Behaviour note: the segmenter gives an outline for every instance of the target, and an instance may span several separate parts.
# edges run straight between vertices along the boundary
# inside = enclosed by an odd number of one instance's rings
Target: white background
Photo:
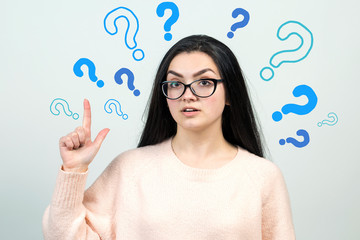
[[[51,198],[57,173],[61,163],[58,148],[58,139],[81,124],[83,99],[88,98],[92,104],[93,136],[105,126],[111,130],[100,151],[90,168],[88,186],[94,181],[114,157],[125,150],[136,147],[143,125],[142,117],[158,65],[163,55],[177,40],[192,34],[205,34],[215,37],[229,46],[237,56],[246,77],[270,153],[269,158],[281,168],[289,190],[297,239],[304,240],[355,240],[360,239],[359,220],[360,213],[359,162],[358,149],[360,128],[359,123],[359,68],[360,16],[358,12],[360,5],[356,0],[332,1],[278,1],[175,1],[180,11],[179,20],[172,26],[173,41],[164,41],[164,23],[171,16],[169,11],[161,18],[156,15],[156,8],[162,1],[125,0],[121,1],[66,0],[60,1],[34,1],[5,0],[0,3],[1,34],[0,39],[0,107],[1,112],[0,173],[0,239],[42,239],[41,221],[43,213]],[[269,58],[278,51],[296,47],[299,42],[295,37],[283,43],[275,36],[279,26],[289,20],[299,21],[312,31],[314,38],[314,46],[307,58],[297,63],[285,63],[275,70],[275,78],[268,82],[261,80],[259,73],[262,68],[269,65]],[[125,20],[119,20],[119,34],[112,36],[106,33],[102,22],[107,13],[120,6],[130,8],[139,19],[139,31],[136,38],[138,45],[145,53],[144,60],[137,62],[132,57],[132,51],[127,48],[124,42],[124,36],[127,25]],[[300,84],[306,84],[314,90],[318,98],[318,103],[314,110],[306,115],[288,114],[279,122],[275,122],[270,118],[272,113],[288,103],[306,104],[306,97],[295,98],[291,91]],[[86,76],[79,78],[73,73],[73,65],[81,58],[88,58],[94,62],[97,76],[106,83],[101,89]],[[122,67],[129,68],[135,75],[134,86],[142,92],[137,98],[127,87],[126,82],[120,86],[114,82],[114,73]],[[249,25],[236,31],[233,40],[225,37],[231,26],[242,18],[232,19],[231,14],[235,8],[243,8],[250,13]],[[72,111],[81,115],[76,121],[62,112],[58,117],[50,113],[50,104],[56,98],[63,98],[68,102]],[[278,139],[292,137],[302,141],[296,134],[297,129],[305,129],[310,135],[310,144],[300,149],[291,144],[279,145]],[[122,111],[130,117],[126,120],[104,111],[104,103],[111,98],[117,99],[121,104]],[[329,112],[335,112],[338,117],[337,125],[317,127],[317,123],[326,119]]]

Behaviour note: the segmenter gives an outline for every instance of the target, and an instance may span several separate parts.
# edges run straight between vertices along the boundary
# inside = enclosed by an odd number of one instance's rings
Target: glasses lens
[[[209,79],[199,79],[201,80],[194,81],[190,86],[195,93],[200,97],[207,97],[214,93],[215,85],[214,81],[213,81]]]
[[[190,86],[178,81],[166,81],[162,83],[162,90],[165,96],[170,99],[177,99],[181,97],[184,93],[187,86],[189,86],[194,94],[199,97],[207,97],[211,96],[214,92],[216,87],[216,81],[220,81],[222,80],[208,79],[202,79],[194,81],[190,85]]]
[[[180,82],[174,81],[172,82],[164,82],[162,86],[163,93],[164,93],[166,97],[173,99],[178,98],[182,95],[184,91],[184,87],[186,87]]]

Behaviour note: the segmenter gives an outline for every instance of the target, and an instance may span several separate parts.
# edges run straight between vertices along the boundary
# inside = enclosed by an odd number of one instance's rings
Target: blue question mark
[[[134,50],[132,55],[135,61],[142,61],[145,56],[143,49],[135,49],[137,47],[136,36],[138,32],[139,28],[139,22],[137,17],[134,12],[129,9],[125,7],[118,7],[107,14],[104,19],[104,27],[107,33],[111,35],[114,35],[118,33],[118,28],[116,22],[118,19],[123,18],[127,21],[128,25],[125,34],[125,44],[129,50]]]
[[[282,41],[286,41],[292,36],[297,36],[300,40],[300,44],[297,48],[288,50],[283,50],[276,53],[271,57],[269,62],[271,67],[264,67],[260,72],[260,77],[265,81],[270,81],[274,76],[274,70],[271,68],[278,68],[284,63],[296,63],[306,58],[310,52],[313,46],[313,35],[311,31],[307,27],[301,23],[297,21],[287,21],[281,25],[278,29],[277,34],[277,38]],[[304,36],[308,36],[305,42],[304,40]],[[282,37],[286,32],[291,32],[286,34],[286,36]],[[302,32],[302,36],[300,33],[298,32]]]
[[[164,29],[167,33],[164,35],[164,39],[169,42],[172,38],[172,34],[170,33],[172,25],[178,20],[179,16],[179,10],[176,4],[172,2],[164,2],[160,4],[159,4],[156,10],[156,12],[159,17],[163,17],[166,9],[172,10],[171,11],[172,13],[170,17],[165,23],[164,25]]]
[[[242,28],[246,26],[248,24],[250,17],[249,13],[245,10],[242,8],[235,8],[237,9],[233,10],[232,15],[233,18],[237,18],[240,14],[241,15],[245,18],[243,20],[232,25],[230,29],[232,30],[227,34],[228,38],[232,38],[234,37],[234,33],[238,28]]]
[[[71,116],[74,120],[77,120],[79,118],[79,114],[75,113],[73,113],[70,109],[69,105],[66,100],[65,100],[61,98],[57,98],[53,100],[50,106],[50,111],[52,114],[57,116],[61,114],[60,113],[59,106],[61,106],[64,111],[64,112],[67,116]]]
[[[324,125],[332,126],[336,124],[338,121],[338,116],[335,114],[337,113],[331,112],[327,115],[331,120],[331,121],[326,119],[322,121],[317,123],[317,126],[320,127]]]
[[[296,132],[296,134],[299,136],[301,136],[305,139],[301,142],[299,141],[294,138],[290,137],[285,140],[283,139],[282,138],[279,142],[280,145],[285,145],[285,143],[290,143],[294,145],[296,147],[301,148],[307,146],[310,141],[310,138],[308,132],[305,130],[301,129]]]
[[[129,89],[130,90],[134,92],[132,93],[136,96],[138,96],[140,95],[140,91],[137,89],[135,89],[134,82],[134,75],[132,71],[126,68],[120,68],[115,74],[114,78],[116,83],[120,85],[123,83],[122,77],[123,75],[127,75],[128,80],[127,81],[127,85]]]
[[[281,108],[281,112],[279,111],[274,112],[272,115],[273,120],[277,122],[281,120],[283,116],[282,114],[294,113],[300,115],[305,115],[311,112],[316,106],[318,101],[317,96],[311,87],[310,87],[306,85],[298,85],[292,92],[295,97],[306,96],[308,99],[308,103],[302,106],[301,105],[291,104],[287,104]]]
[[[95,68],[96,70],[94,63],[90,60],[86,58],[80,58],[74,65],[73,70],[76,76],[81,77],[85,74],[83,72],[81,69],[82,66],[85,65],[88,67],[88,72],[90,80],[96,83],[99,88],[101,88],[104,86],[104,82],[102,80],[98,80],[98,78],[95,74]]]
[[[122,117],[125,121],[126,120],[128,119],[128,115],[123,113],[121,110],[121,105],[117,100],[113,99],[109,99],[105,104],[104,106],[104,110],[109,114],[110,114],[114,111],[111,108],[112,104],[115,108],[115,111],[117,115]]]

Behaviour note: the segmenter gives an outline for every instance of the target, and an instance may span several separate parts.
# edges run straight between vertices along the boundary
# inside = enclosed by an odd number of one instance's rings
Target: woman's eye
[[[202,86],[211,86],[213,84],[212,81],[208,80],[199,80],[199,85]]]
[[[181,85],[177,82],[172,82],[168,84],[169,88],[176,88],[180,86]]]

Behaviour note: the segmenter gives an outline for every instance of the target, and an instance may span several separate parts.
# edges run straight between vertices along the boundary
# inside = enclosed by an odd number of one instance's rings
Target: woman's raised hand
[[[100,131],[94,141],[91,140],[91,110],[89,101],[86,98],[84,101],[84,111],[83,122],[82,126],[76,128],[74,131],[63,137],[59,140],[60,153],[63,163],[63,170],[70,172],[83,172],[87,171],[88,166],[92,161],[95,157],[100,148],[102,143],[110,129],[106,128]]]

